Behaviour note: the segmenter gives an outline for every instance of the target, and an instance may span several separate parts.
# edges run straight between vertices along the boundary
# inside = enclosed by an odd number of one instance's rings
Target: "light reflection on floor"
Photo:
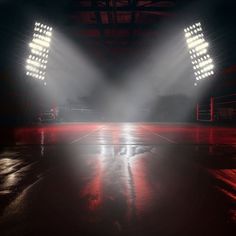
[[[231,128],[176,124],[99,124],[78,124],[48,125],[44,127],[28,127],[11,130],[11,135],[6,135],[7,139],[1,137],[2,147],[0,154],[0,200],[3,200],[0,206],[2,232],[11,235],[24,235],[25,224],[32,235],[50,235],[57,234],[64,235],[78,233],[85,235],[132,235],[233,235],[236,221],[235,209],[236,197],[236,128]],[[8,226],[12,224],[16,225],[14,230]]]

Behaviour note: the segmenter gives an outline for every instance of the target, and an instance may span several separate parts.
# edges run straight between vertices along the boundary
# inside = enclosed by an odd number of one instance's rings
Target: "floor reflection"
[[[28,145],[13,146],[4,148],[0,153],[0,201],[2,196],[10,191],[11,196],[0,204],[0,215],[5,221],[2,228],[0,219],[0,231],[10,235],[25,235],[26,227],[30,235],[125,235],[149,236],[160,235],[164,236],[175,235],[191,236],[208,235],[221,236],[226,235],[232,236],[231,231],[235,233],[236,171],[235,158],[236,150],[234,145],[235,133],[231,133],[230,138],[223,135],[219,136],[222,131],[231,132],[227,129],[194,126],[186,127],[179,125],[172,127],[144,124],[105,124],[101,125],[78,127],[74,130],[75,126],[59,127],[44,127],[39,129],[19,130],[17,140]],[[32,138],[34,139],[30,144],[27,140]],[[223,143],[230,141],[227,145]]]

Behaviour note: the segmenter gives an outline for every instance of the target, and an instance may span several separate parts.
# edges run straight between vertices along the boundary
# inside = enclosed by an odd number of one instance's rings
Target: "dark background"
[[[235,13],[236,5],[235,1],[187,1],[183,0],[169,1],[120,1],[84,1],[80,0],[66,1],[29,1],[19,0],[17,1],[0,1],[0,31],[1,35],[0,42],[1,47],[0,62],[0,120],[2,124],[13,123],[32,122],[41,110],[54,106],[63,106],[81,108],[91,110],[95,113],[84,119],[104,120],[118,121],[155,120],[160,121],[168,119],[181,121],[186,120],[194,120],[194,111],[196,102],[215,96],[235,93],[236,57],[236,46]],[[29,52],[28,45],[31,39],[35,20],[52,26],[58,35],[64,35],[73,46],[74,51],[81,52],[81,60],[85,57],[94,67],[99,68],[101,81],[95,78],[91,79],[93,86],[88,86],[87,82],[82,86],[83,82],[79,81],[75,82],[77,70],[80,77],[81,70],[75,66],[72,73],[69,69],[67,74],[74,74],[72,79],[53,75],[48,80],[49,85],[47,88],[38,82],[25,76],[25,60]],[[168,58],[172,58],[172,64],[175,60],[171,53],[178,48],[178,40],[184,27],[200,20],[204,26],[205,37],[210,42],[210,53],[215,62],[216,72],[214,78],[203,81],[194,89],[194,78],[186,47],[185,51],[180,48],[178,53],[183,53],[183,63],[178,65],[177,68],[186,67],[181,73],[182,80],[171,87],[171,92],[164,89],[165,83],[160,82],[145,89],[154,88],[150,96],[142,95],[144,85],[153,83],[148,79],[143,83],[138,81],[145,80],[140,74],[139,68],[149,68],[145,64],[151,63],[155,67],[154,54],[158,63],[168,71]],[[62,59],[58,67],[65,65],[69,61],[63,60],[64,50],[68,52],[67,47],[58,46],[59,42],[51,53],[58,52]],[[127,79],[130,71],[137,71],[140,76],[135,82],[131,82]],[[164,52],[170,52],[166,62],[162,60],[165,56]],[[157,69],[153,74],[159,76],[163,72]],[[73,114],[73,119],[77,119],[81,114]],[[183,115],[184,110],[189,110],[188,115]],[[52,87],[57,88],[57,92],[53,92]],[[138,102],[136,91],[140,94]],[[129,113],[132,109],[136,110],[130,115]],[[139,115],[148,112],[147,116]],[[149,69],[144,74],[150,74]],[[96,77],[96,72],[90,76]],[[175,77],[175,70],[171,75]],[[148,55],[152,55],[150,61]],[[127,89],[131,85],[131,90]],[[67,120],[72,115],[68,115]],[[143,7],[141,11],[139,7]]]

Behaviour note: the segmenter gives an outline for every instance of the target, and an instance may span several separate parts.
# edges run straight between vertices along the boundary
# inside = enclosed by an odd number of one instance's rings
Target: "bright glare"
[[[208,77],[214,74],[213,68],[214,69],[213,61],[208,52],[209,43],[205,41],[204,35],[202,30],[201,23],[199,22],[197,23],[192,25],[184,29],[186,41],[189,49],[190,57],[192,61],[195,77],[196,75],[196,80],[200,80]]]
[[[40,80],[45,80],[46,68],[46,66],[48,62],[47,58],[48,58],[49,51],[52,33],[52,28],[46,25],[36,22],[35,25],[34,29],[33,38],[31,42],[29,43],[30,53],[27,60],[26,61],[26,75],[27,75]]]

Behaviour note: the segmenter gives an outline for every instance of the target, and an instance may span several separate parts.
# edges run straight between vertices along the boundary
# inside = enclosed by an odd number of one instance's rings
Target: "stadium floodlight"
[[[185,36],[188,47],[191,60],[196,80],[199,80],[204,79],[210,76],[214,75],[214,66],[213,61],[209,54],[208,53],[209,43],[205,40],[201,24],[202,23],[198,22],[184,29]]]
[[[48,60],[48,57],[50,45],[52,34],[52,27],[42,24],[38,22],[35,22],[34,32],[32,40],[29,44],[30,52],[30,53],[26,61],[26,75],[39,80],[45,80],[46,69]],[[46,85],[46,82],[43,83]]]

